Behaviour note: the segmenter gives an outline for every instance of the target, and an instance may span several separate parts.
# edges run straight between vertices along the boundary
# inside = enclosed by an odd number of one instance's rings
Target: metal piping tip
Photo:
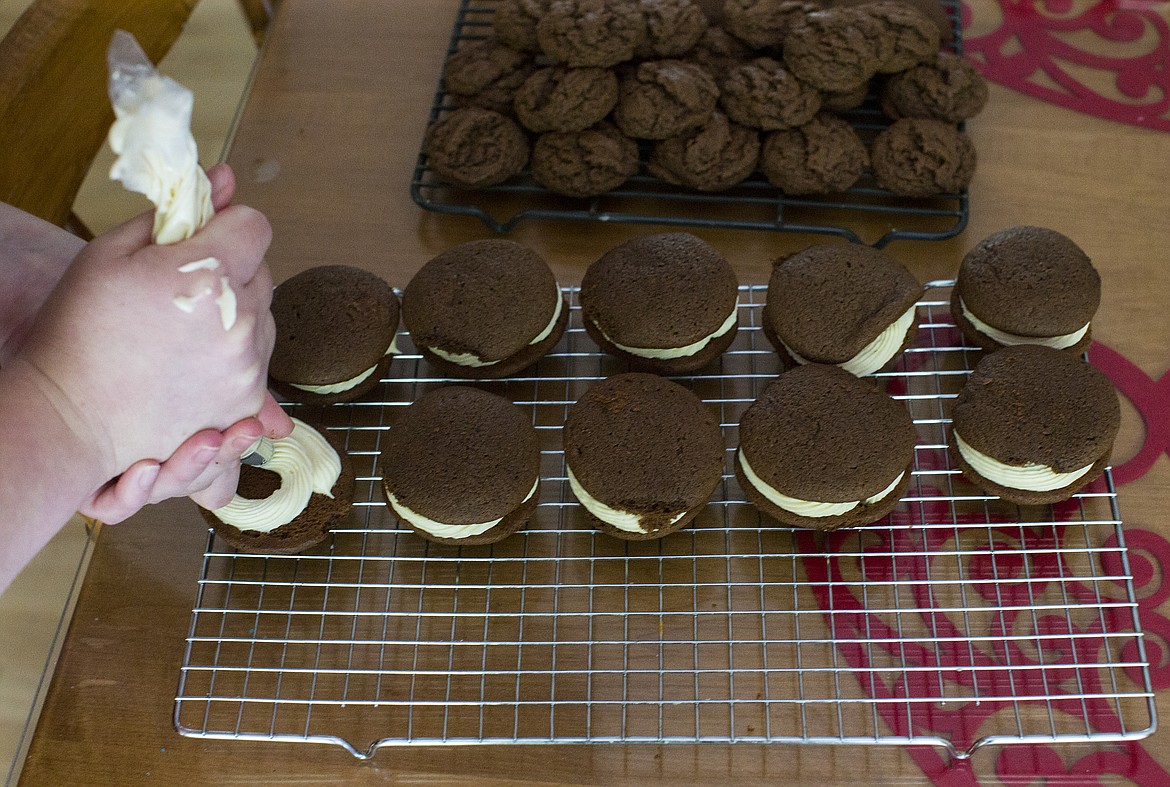
[[[274,445],[272,440],[262,435],[244,454],[241,459],[241,463],[258,467],[267,464],[272,458],[274,451]]]

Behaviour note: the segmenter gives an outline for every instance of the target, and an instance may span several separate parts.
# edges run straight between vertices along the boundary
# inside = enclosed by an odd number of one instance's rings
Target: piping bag
[[[214,216],[210,183],[198,160],[197,146],[190,129],[194,98],[192,92],[174,80],[159,73],[132,34],[117,29],[106,54],[109,71],[108,91],[116,118],[107,137],[117,158],[110,171],[110,178],[119,181],[129,190],[142,193],[156,206],[152,238],[157,245],[173,244],[191,237]],[[227,277],[220,274],[217,289],[211,285],[174,298],[175,307],[190,313],[200,299],[212,297],[219,308],[223,330],[228,331],[236,321],[236,297]],[[272,458],[273,443],[264,435],[245,454],[241,462],[260,466]],[[220,261],[210,257],[180,266],[181,273],[219,269]]]

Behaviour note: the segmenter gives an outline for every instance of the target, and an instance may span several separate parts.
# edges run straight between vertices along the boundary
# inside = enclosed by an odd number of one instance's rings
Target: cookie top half
[[[311,268],[293,276],[275,288],[271,308],[276,328],[276,337],[268,374],[282,382],[307,385],[328,385],[349,379],[380,363],[394,339],[399,317],[399,302],[388,284],[375,274],[352,266],[330,265]]]
[[[1101,373],[1072,354],[1037,345],[1019,345],[992,352],[977,365],[955,402],[952,415],[954,431],[972,448],[1002,463],[1018,466],[1040,463],[1059,473],[1072,472],[1093,464],[1110,451],[1120,425],[1120,404],[1113,384]]]
[[[990,235],[967,253],[960,266],[956,287],[965,308],[985,323],[1005,332],[1024,336],[1047,337],[1076,332],[1091,321],[1100,303],[1101,280],[1088,255],[1073,241],[1055,230],[1031,226],[1017,226]]]
[[[511,357],[527,347],[552,321],[561,297],[555,277],[542,257],[523,244],[503,239],[488,239],[468,242],[447,250],[426,263],[412,278],[403,292],[403,320],[417,346],[443,350],[449,354],[470,354],[482,361],[498,361]]]
[[[612,376],[592,384],[568,412],[563,433],[566,462],[582,487],[596,499],[613,508],[637,514],[676,514],[696,507],[708,498],[722,474],[723,442],[718,422],[696,395],[679,384],[653,374],[629,373]]]
[[[521,410],[502,397],[468,386],[450,386],[430,391],[408,407],[386,437],[380,459],[385,485],[403,506],[429,519],[452,525],[480,523],[505,516],[526,500],[539,474],[540,452],[537,432]]]
[[[838,364],[853,358],[916,304],[922,289],[916,278],[898,261],[884,252],[857,244],[825,244],[811,247],[776,262],[769,283],[764,319],[782,342],[802,358],[812,362]]]
[[[730,264],[714,247],[692,234],[679,232],[643,236],[618,245],[589,266],[582,280],[580,300],[585,319],[592,321],[611,341],[630,347],[647,348],[668,348],[683,347],[702,340],[718,330],[734,310],[738,295],[738,283]]]
[[[906,408],[872,385],[835,366],[811,364],[787,370],[765,389],[743,416],[740,425],[740,448],[756,475],[766,484],[784,495],[807,501],[832,503],[862,501],[887,489],[911,464],[915,440],[914,426]]]

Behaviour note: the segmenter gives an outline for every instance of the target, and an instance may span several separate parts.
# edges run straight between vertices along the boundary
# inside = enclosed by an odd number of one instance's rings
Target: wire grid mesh
[[[429,168],[424,149],[420,151],[411,185],[412,200],[427,210],[477,217],[498,233],[510,232],[522,220],[549,219],[763,230],[833,235],[880,248],[895,240],[939,240],[955,236],[965,228],[969,217],[967,190],[924,198],[900,197],[878,186],[870,172],[846,192],[824,196],[785,195],[758,172],[741,184],[723,192],[705,193],[674,186],[640,171],[619,188],[588,200],[560,196],[537,183],[528,170],[500,185],[475,190],[448,185]],[[491,36],[492,19],[501,0],[462,0],[456,18],[447,57],[464,44]],[[856,129],[866,145],[891,122],[882,114],[877,94],[872,92],[861,107],[840,114]],[[959,0],[939,0],[951,23],[952,40],[945,45],[948,50],[961,53],[962,36]],[[433,124],[455,108],[440,82],[428,122]],[[880,225],[880,235],[866,239],[857,234],[863,226]],[[649,148],[643,143],[641,159],[646,162]]]
[[[692,526],[657,541],[625,542],[591,530],[567,486],[559,431],[569,407],[591,382],[624,370],[622,363],[601,353],[584,332],[574,289],[568,330],[552,353],[519,378],[477,384],[528,410],[543,442],[540,504],[527,529],[491,546],[439,547],[398,526],[384,505],[378,468],[381,441],[405,406],[428,389],[457,381],[434,378],[405,335],[377,399],[324,408],[291,407],[295,414],[342,433],[359,478],[353,515],[324,544],[300,556],[239,555],[210,535],[177,696],[174,723],[185,736],[336,743],[363,758],[383,746],[410,744],[742,741],[932,744],[964,757],[984,743],[1134,739],[1154,729],[1153,695],[1114,490],[1109,476],[1062,505],[1021,509],[983,494],[964,480],[947,454],[948,407],[976,358],[950,320],[948,283],[933,283],[920,303],[918,339],[881,383],[910,409],[917,431],[913,483],[893,515],[869,527],[825,535],[779,526],[747,504],[731,469],[740,416],[781,367],[759,326],[765,287],[741,287],[740,334],[715,367],[678,379],[719,412],[727,451],[723,481]]]

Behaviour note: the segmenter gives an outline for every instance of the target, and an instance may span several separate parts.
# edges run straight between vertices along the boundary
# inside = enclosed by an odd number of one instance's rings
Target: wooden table
[[[176,684],[208,531],[194,506],[185,500],[154,506],[122,525],[103,528],[23,772],[21,784],[315,783],[383,780],[593,782],[664,780],[701,783],[791,778],[812,782],[853,781],[861,768],[875,780],[925,781],[921,765],[900,749],[741,745],[398,748],[361,763],[337,747],[191,739],[177,736],[171,724]],[[269,260],[278,281],[310,266],[339,262],[370,267],[399,287],[429,258],[455,244],[490,234],[479,221],[422,212],[407,192],[457,4],[454,0],[284,0],[266,45],[228,158],[239,176],[238,200],[264,210],[275,228]],[[993,86],[987,111],[968,125],[980,153],[968,230],[955,239],[929,243],[896,242],[889,249],[923,281],[952,277],[965,250],[993,231],[1021,223],[1052,227],[1076,238],[1104,275],[1104,296],[1093,334],[1156,380],[1167,369],[1170,224],[1169,134],[1103,121]],[[649,228],[592,224],[525,222],[511,236],[542,253],[565,285],[578,281],[586,265],[606,249]],[[704,230],[701,235],[732,259],[744,283],[764,283],[772,259],[816,240],[787,234]],[[1124,520],[1169,536],[1170,468],[1163,457],[1150,473],[1121,489]],[[1143,439],[1140,418],[1129,408],[1114,462],[1130,457]],[[976,771],[989,773],[992,754],[976,754]]]

